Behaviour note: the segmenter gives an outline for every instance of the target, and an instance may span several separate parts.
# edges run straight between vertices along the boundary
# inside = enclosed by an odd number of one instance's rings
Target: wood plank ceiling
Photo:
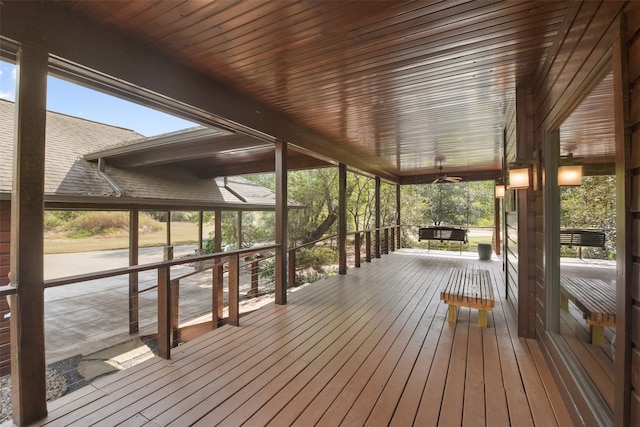
[[[106,33],[119,33],[147,51],[157,53],[224,84],[270,108],[286,118],[363,157],[377,159],[373,168],[409,181],[414,176],[437,173],[435,158],[444,158],[444,172],[464,174],[500,170],[505,111],[513,100],[516,85],[532,83],[563,22],[568,2],[432,1],[248,1],[220,0],[213,1],[61,1],[59,7]]]

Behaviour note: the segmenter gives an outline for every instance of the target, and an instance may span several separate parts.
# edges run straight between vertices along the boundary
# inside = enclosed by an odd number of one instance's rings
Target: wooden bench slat
[[[562,277],[560,290],[563,297],[573,302],[576,307],[582,312],[587,324],[591,326],[591,342],[595,345],[603,345],[604,341],[604,327],[615,327],[616,317],[616,297],[615,290],[604,282],[598,279],[588,279],[573,277]],[[567,308],[566,304],[563,308]]]
[[[439,298],[449,305],[449,321],[455,322],[455,312],[456,306],[462,306],[481,310],[479,314],[479,324],[486,327],[486,311],[491,310],[495,307],[495,302],[492,285],[489,272],[483,269],[470,269],[451,268],[449,279]]]

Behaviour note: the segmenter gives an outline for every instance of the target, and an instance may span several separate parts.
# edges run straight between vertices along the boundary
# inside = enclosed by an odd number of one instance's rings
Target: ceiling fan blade
[[[449,182],[455,183],[459,183],[462,179],[461,177],[455,177],[451,176],[453,177],[445,177],[444,179]]]
[[[441,178],[439,177],[435,178],[432,182],[432,184],[440,183],[441,181],[440,182]]]

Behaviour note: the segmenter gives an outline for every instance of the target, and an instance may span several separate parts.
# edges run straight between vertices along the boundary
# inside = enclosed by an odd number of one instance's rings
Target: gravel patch
[[[64,395],[69,390],[69,384],[67,378],[61,373],[55,370],[47,368],[46,372],[47,394],[47,400],[49,401],[54,400]],[[11,419],[12,410],[11,401],[11,392],[10,375],[8,375],[0,378],[0,422],[1,422]]]

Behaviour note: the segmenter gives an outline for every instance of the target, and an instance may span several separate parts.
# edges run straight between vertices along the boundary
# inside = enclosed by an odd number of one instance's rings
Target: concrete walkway
[[[156,270],[139,274],[139,290],[151,289],[139,295],[139,334],[129,335],[128,275],[45,289],[45,333],[47,360],[49,364],[72,357],[92,354],[105,349],[157,331],[157,293],[155,287],[157,283]],[[45,279],[56,278],[128,266],[128,250],[110,250],[81,253],[46,255],[44,262]],[[211,304],[211,269],[182,280],[180,287],[180,324],[208,315],[210,320]],[[163,247],[151,248],[140,248],[139,263],[144,264],[162,261]],[[176,278],[195,271],[190,264],[171,268],[171,277]],[[174,258],[195,254],[195,246],[174,247]],[[241,295],[249,289],[250,277],[246,274],[241,279]]]

